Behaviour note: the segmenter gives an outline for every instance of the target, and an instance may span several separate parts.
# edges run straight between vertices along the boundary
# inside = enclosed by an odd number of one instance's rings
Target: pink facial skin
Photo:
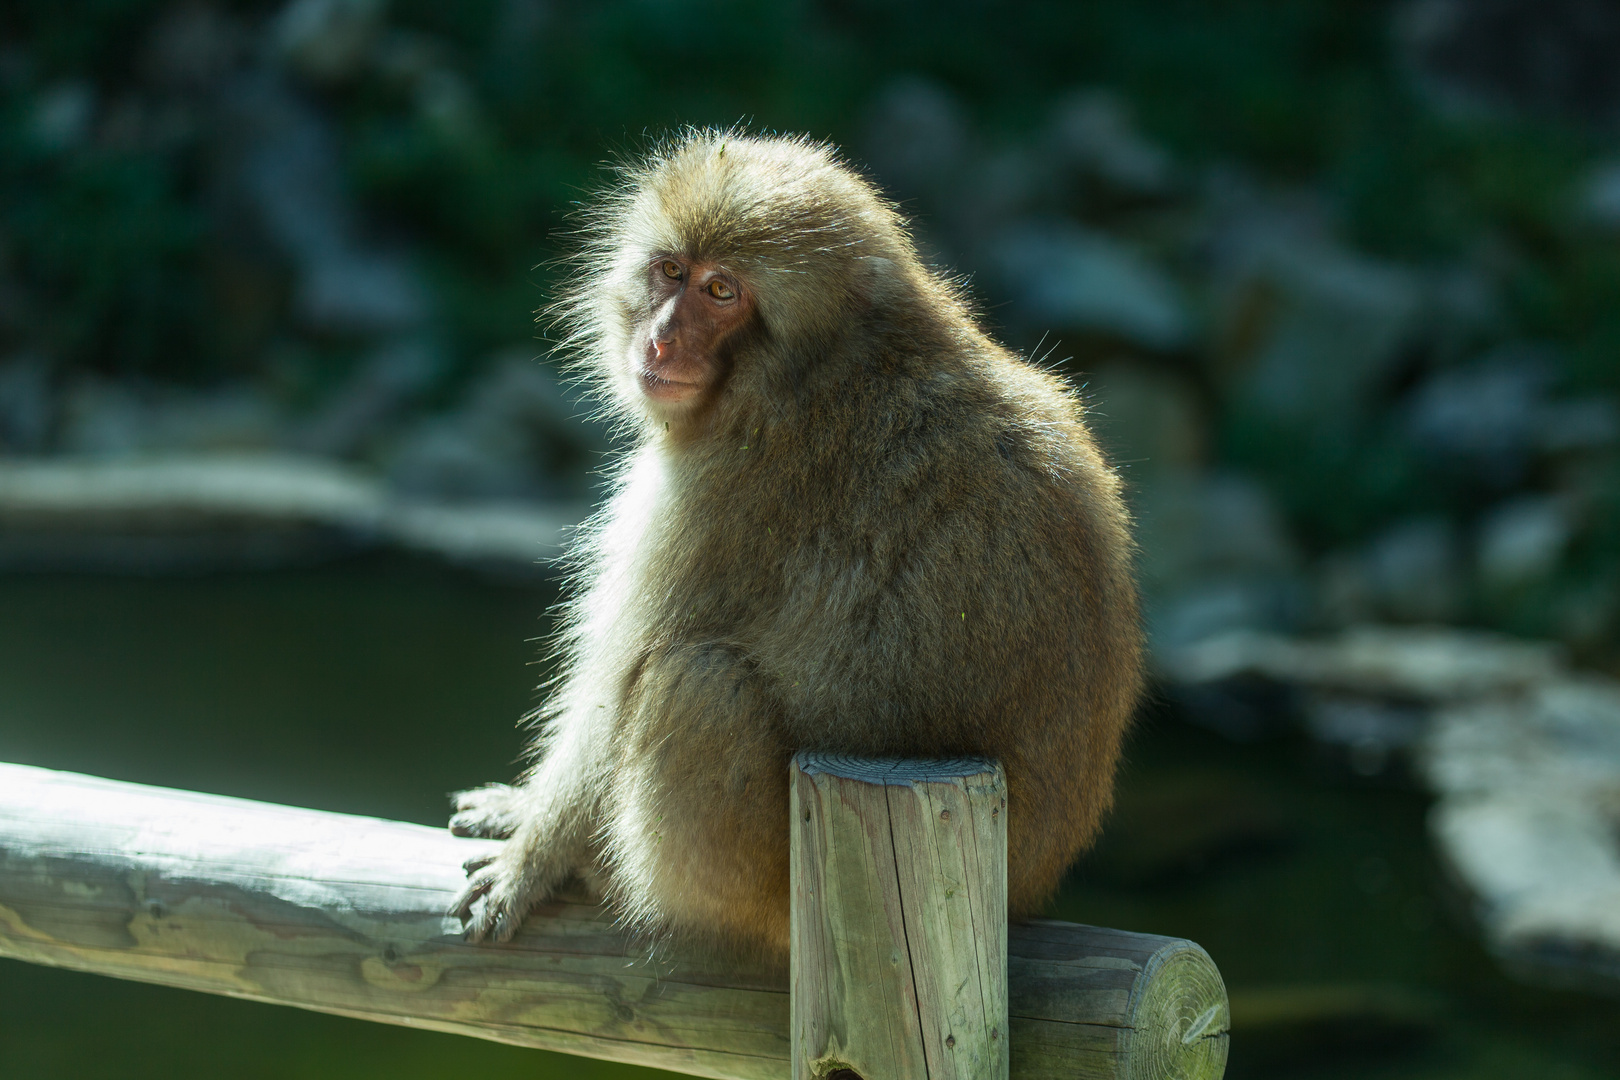
[[[721,350],[726,339],[747,322],[752,312],[752,300],[737,281],[714,264],[693,262],[676,254],[656,258],[648,267],[651,304],[645,331],[631,346],[630,365],[645,396],[662,411],[681,412],[698,404],[722,376]]]

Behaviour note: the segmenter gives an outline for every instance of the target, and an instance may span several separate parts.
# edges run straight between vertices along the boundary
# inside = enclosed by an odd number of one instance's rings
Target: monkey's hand
[[[454,835],[471,837],[505,839],[513,835],[522,819],[519,807],[520,789],[506,784],[491,784],[456,793],[451,796],[454,811],[449,826]]]
[[[499,943],[509,941],[515,934],[524,916],[550,890],[528,861],[525,846],[515,839],[504,845],[500,852],[467,860],[463,865],[468,875],[467,885],[447,912],[463,921],[466,940],[474,944],[487,939]]]

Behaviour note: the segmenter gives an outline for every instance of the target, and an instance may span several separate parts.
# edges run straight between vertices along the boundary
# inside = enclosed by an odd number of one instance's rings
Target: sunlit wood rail
[[[139,785],[0,763],[0,957],[713,1077],[787,1080],[792,1056],[788,973],[677,955],[650,958],[593,904],[565,900],[540,907],[511,944],[469,946],[444,911],[463,883],[462,862],[491,845],[423,826]],[[1012,1078],[1219,1078],[1226,1060],[1227,1002],[1219,974],[1203,949],[1186,940],[1048,921],[1011,926],[1006,937],[1006,1038]]]

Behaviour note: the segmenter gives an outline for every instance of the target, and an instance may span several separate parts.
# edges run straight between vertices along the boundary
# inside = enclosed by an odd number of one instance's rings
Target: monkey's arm
[[[457,794],[451,828],[459,834],[510,837],[498,854],[467,861],[468,883],[449,911],[464,922],[468,941],[509,941],[530,908],[575,873],[586,869],[591,859],[588,842],[595,805],[599,799],[607,750],[605,725],[565,716],[554,726],[543,757],[529,777],[520,786],[492,785]]]

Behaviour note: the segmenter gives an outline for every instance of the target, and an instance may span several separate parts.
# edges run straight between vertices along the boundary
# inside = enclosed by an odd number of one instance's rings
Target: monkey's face
[[[652,411],[666,418],[683,415],[710,398],[726,374],[727,346],[747,324],[753,312],[753,298],[736,279],[712,263],[696,262],[677,255],[660,255],[647,267],[649,304],[645,320],[632,336],[627,363]]]

